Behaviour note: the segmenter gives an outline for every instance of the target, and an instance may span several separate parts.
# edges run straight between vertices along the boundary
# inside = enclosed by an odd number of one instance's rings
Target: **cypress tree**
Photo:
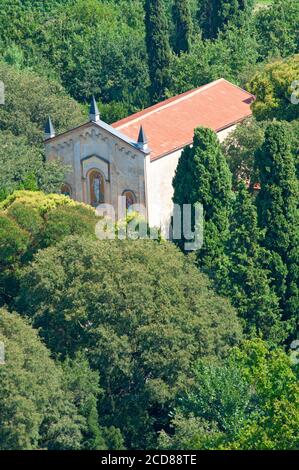
[[[220,6],[221,0],[199,0],[199,4],[198,15],[199,25],[202,31],[203,37],[205,39],[213,39],[217,37],[218,33],[218,15],[220,10]]]
[[[190,204],[194,206],[197,203],[202,203],[204,211],[204,241],[202,249],[199,250],[198,257],[199,265],[205,268],[208,273],[213,276],[216,270],[216,266],[223,252],[228,233],[228,218],[231,206],[232,198],[231,182],[232,178],[225,158],[221,150],[220,144],[217,135],[210,129],[199,127],[195,131],[192,147],[185,147],[179,160],[175,176],[173,180],[174,192],[173,202],[181,206],[184,204]]]
[[[178,55],[182,52],[189,52],[192,27],[192,21],[190,9],[189,0],[174,0],[173,11],[173,17],[175,28],[174,50]]]
[[[299,301],[299,222],[298,201],[299,193],[298,180],[296,176],[295,157],[292,153],[292,140],[290,130],[286,123],[273,122],[266,129],[264,144],[256,154],[256,164],[259,174],[261,189],[257,197],[257,207],[260,226],[265,230],[264,246],[274,254],[274,262],[271,267],[276,288],[281,297],[281,303],[284,313],[284,318],[290,321],[290,326],[294,332],[298,321]]]
[[[258,226],[258,219],[256,207],[243,181],[239,186],[233,209],[230,226],[230,233],[227,245],[227,254],[228,262],[227,277],[222,279],[223,293],[230,296],[232,303],[237,309],[239,314],[244,320],[245,332],[250,335],[261,335],[273,344],[277,344],[285,339],[284,325],[281,321],[281,312],[279,306],[279,299],[271,286],[270,271],[265,267],[269,262],[270,253],[260,245],[264,234]]]
[[[245,19],[249,18],[253,5],[253,0],[199,0],[199,5],[198,16],[204,39],[215,39],[218,35],[219,31],[223,31],[229,22],[232,22],[239,27]]]
[[[170,84],[170,63],[171,53],[169,41],[169,33],[165,9],[163,0],[146,0],[145,5],[145,16],[146,38],[146,43],[148,56],[150,80],[151,80],[150,93],[152,102],[158,102],[166,97],[166,91]]]

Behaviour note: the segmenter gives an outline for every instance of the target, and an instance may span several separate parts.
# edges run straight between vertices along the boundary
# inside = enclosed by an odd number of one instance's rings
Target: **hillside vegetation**
[[[0,348],[6,353],[0,365],[0,450],[87,450],[162,449],[299,450],[299,370],[294,340],[298,339],[299,271],[299,103],[299,3],[292,0],[265,1],[239,0],[0,0],[0,79],[5,85],[5,103],[0,106]],[[97,240],[94,229],[99,220],[93,208],[60,194],[62,184],[69,169],[58,162],[46,162],[43,143],[45,121],[50,114],[58,133],[86,121],[90,97],[95,94],[103,119],[109,123],[172,96],[222,77],[245,88],[256,96],[252,117],[239,124],[221,145],[212,129],[195,128],[193,146],[183,149],[173,183],[176,204],[204,205],[204,246],[190,255],[183,252],[182,245],[160,240]]]

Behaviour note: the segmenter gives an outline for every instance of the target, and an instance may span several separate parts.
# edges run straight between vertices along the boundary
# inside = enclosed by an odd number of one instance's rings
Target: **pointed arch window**
[[[89,178],[90,198],[90,204],[94,207],[96,207],[100,204],[104,203],[105,198],[104,189],[104,178],[102,174],[98,171],[96,170],[92,170],[89,174]]]

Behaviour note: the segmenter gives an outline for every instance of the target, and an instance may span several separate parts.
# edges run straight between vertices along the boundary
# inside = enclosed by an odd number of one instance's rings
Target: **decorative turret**
[[[51,120],[51,117],[49,116],[46,122],[45,127],[45,140],[51,139],[51,138],[55,137],[55,130]]]
[[[100,120],[100,113],[98,108],[97,103],[94,96],[93,95],[91,102],[89,114],[89,120],[92,121],[96,122]]]
[[[148,149],[148,140],[145,133],[143,129],[143,126],[141,126],[140,129],[137,143],[138,143],[139,148],[144,151],[147,151]]]

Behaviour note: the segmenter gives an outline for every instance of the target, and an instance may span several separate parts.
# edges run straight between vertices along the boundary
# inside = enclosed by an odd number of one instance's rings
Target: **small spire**
[[[143,126],[141,125],[138,138],[138,146],[144,150],[148,150],[148,140],[143,128]]]
[[[97,103],[94,96],[93,95],[90,106],[89,117],[90,121],[92,121],[96,122],[100,120],[100,113],[98,108]]]
[[[49,116],[46,122],[45,127],[45,140],[53,138],[56,134],[55,135],[55,130],[51,120],[51,117]]]

